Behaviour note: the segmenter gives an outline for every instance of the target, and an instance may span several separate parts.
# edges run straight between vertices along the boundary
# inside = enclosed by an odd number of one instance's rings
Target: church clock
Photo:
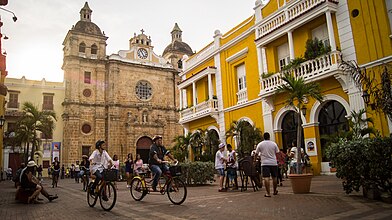
[[[137,54],[140,59],[146,59],[148,57],[148,53],[146,49],[142,48],[141,48],[137,50]]]

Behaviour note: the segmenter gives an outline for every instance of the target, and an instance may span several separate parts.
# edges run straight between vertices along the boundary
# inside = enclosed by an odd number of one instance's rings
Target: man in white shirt
[[[264,184],[266,188],[266,192],[265,197],[271,197],[270,192],[270,186],[269,179],[271,175],[273,182],[274,195],[278,195],[277,184],[277,173],[278,171],[276,155],[279,151],[279,149],[276,143],[270,140],[270,134],[266,131],[263,136],[264,136],[264,141],[260,142],[257,146],[256,150],[256,154],[259,154],[261,159],[261,164],[263,180]]]
[[[91,188],[91,192],[94,192],[94,190],[97,185],[103,177],[103,172],[104,168],[107,168],[112,166],[113,165],[113,161],[112,159],[104,148],[106,147],[105,141],[99,139],[96,143],[96,151],[95,149],[89,158],[91,173],[95,175],[96,179],[93,184]]]
[[[293,140],[292,142],[292,146],[294,146],[290,149],[290,153],[289,157],[293,159],[291,161],[290,164],[290,173],[298,173],[297,167],[298,165],[298,153],[297,144],[297,140]],[[303,168],[303,166],[301,158],[303,158],[304,154],[304,151],[302,147],[301,149],[301,155],[299,167],[299,171],[301,172]]]
[[[225,145],[224,143],[220,143],[219,145],[219,149],[216,153],[215,158],[215,168],[218,172],[219,176],[219,192],[223,192],[227,190],[224,187],[223,189],[223,185],[225,174],[224,167],[224,163],[227,161],[223,154],[224,149]]]

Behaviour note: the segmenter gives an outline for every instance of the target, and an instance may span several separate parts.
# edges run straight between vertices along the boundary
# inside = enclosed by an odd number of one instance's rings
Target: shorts
[[[224,178],[225,174],[224,168],[218,168],[220,169],[216,169],[219,175],[219,176],[223,176]]]
[[[274,178],[278,176],[277,175],[278,171],[277,166],[267,165],[263,165],[265,166],[261,166],[262,172],[262,176],[265,177],[270,177],[270,176]]]

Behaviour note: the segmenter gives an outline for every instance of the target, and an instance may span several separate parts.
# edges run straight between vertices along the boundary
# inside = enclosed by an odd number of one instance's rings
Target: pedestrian
[[[53,162],[52,165],[53,172],[52,173],[52,188],[53,188],[58,186],[58,182],[60,171],[61,170],[60,163],[58,159],[58,157],[55,157]]]
[[[220,143],[218,147],[219,148],[215,156],[215,169],[217,170],[219,177],[219,187],[218,191],[220,192],[224,192],[228,190],[227,189],[223,187],[223,185],[225,174],[224,167],[227,160],[226,159],[223,154],[224,149],[225,145],[224,143]]]
[[[64,163],[61,168],[61,179],[64,179],[65,177],[65,170]]]
[[[79,161],[76,161],[76,164],[74,168],[74,172],[75,182],[78,183],[80,182],[79,179],[80,168]]]
[[[134,171],[135,175],[139,175],[140,173],[144,172],[143,165],[143,160],[141,158],[140,154],[136,154],[136,158],[134,162]]]
[[[292,146],[294,146],[290,149],[290,153],[289,157],[291,158],[290,167],[290,173],[297,173],[297,166],[299,166],[299,170],[302,171],[303,167],[303,163],[297,164],[298,156],[297,141],[298,140],[293,140],[292,142]],[[304,153],[304,151],[301,147],[301,153],[300,157],[302,158]]]
[[[169,169],[167,165],[167,161],[164,160],[165,155],[166,156],[175,162],[177,162],[177,161],[172,155],[164,146],[162,142],[162,136],[156,134],[153,138],[153,143],[150,148],[149,157],[149,162],[150,168],[154,176],[152,185],[152,189],[153,191],[157,191],[157,185],[160,177],[162,173],[169,172]]]
[[[21,182],[21,188],[25,191],[33,190],[33,194],[27,199],[27,203],[32,203],[36,199],[39,194],[40,193],[46,197],[49,201],[51,201],[58,198],[58,196],[56,195],[51,195],[47,193],[47,192],[42,186],[34,175],[36,167],[37,167],[36,163],[33,160],[28,162],[27,166],[22,170],[20,178]]]
[[[231,183],[233,187],[233,190],[237,190],[238,189],[237,170],[238,165],[237,160],[236,153],[232,148],[231,144],[227,144],[228,155],[227,168],[226,166],[227,172],[227,176],[229,181],[225,184],[229,187]]]
[[[279,149],[276,143],[270,140],[270,134],[266,131],[263,136],[264,140],[258,144],[256,150],[256,154],[260,154],[261,163],[261,167],[264,185],[265,185],[266,191],[265,197],[271,197],[270,192],[270,177],[272,177],[273,185],[273,194],[276,195],[278,194],[277,185],[277,171],[278,173],[276,155],[279,151]]]
[[[128,153],[127,157],[124,163],[125,163],[125,168],[127,184],[127,188],[131,187],[130,186],[130,183],[132,175],[134,163],[133,165],[133,157],[132,153]]]
[[[73,179],[74,178],[75,166],[72,162],[70,172],[70,178]]]
[[[278,168],[277,183],[278,185],[283,186],[282,182],[283,180],[283,175],[285,163],[286,154],[285,154],[283,149],[280,149],[278,153],[276,155],[277,160],[278,164]]]
[[[38,179],[40,181],[42,181],[42,172],[43,170],[42,165],[39,165],[38,169],[37,167]]]
[[[119,174],[119,167],[120,165],[119,160],[117,155],[115,155],[117,154],[113,155],[113,164],[111,168],[111,169],[115,170],[116,175],[116,179],[118,180]],[[117,188],[116,181],[115,180],[114,184],[117,190]]]

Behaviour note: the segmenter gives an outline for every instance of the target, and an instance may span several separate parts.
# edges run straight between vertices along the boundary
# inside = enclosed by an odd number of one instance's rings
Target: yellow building
[[[38,165],[43,165],[44,171],[44,175],[47,175],[47,169],[53,160],[53,156],[62,156],[63,130],[63,121],[61,117],[64,111],[62,104],[64,100],[65,90],[64,82],[49,82],[44,79],[40,81],[34,80],[29,80],[24,77],[20,79],[10,78],[5,78],[5,84],[8,88],[8,93],[6,97],[5,114],[6,122],[4,126],[5,135],[4,139],[13,138],[16,122],[21,115],[22,111],[23,103],[30,102],[37,107],[39,111],[47,110],[54,111],[57,117],[57,121],[55,121],[55,128],[52,137],[45,137],[41,134],[37,134],[41,141],[39,148],[32,159],[36,161]],[[20,154],[24,152],[23,146],[17,147],[5,146],[4,151],[4,164],[8,164],[15,170],[23,160]],[[55,146],[61,146],[58,148]]]
[[[325,100],[321,103],[311,99],[307,100],[305,114],[301,114],[303,129],[303,147],[310,156],[315,174],[326,173],[330,171],[329,163],[326,159],[324,153],[326,141],[320,136],[334,133],[341,127],[347,125],[347,118],[353,110],[357,111],[366,108],[368,116],[376,120],[375,126],[384,136],[390,133],[392,123],[383,115],[366,106],[362,97],[362,90],[355,85],[350,75],[343,71],[341,65],[341,61],[356,61],[360,67],[380,71],[380,66],[392,62],[391,27],[391,2],[387,0],[279,0],[263,1],[257,0],[254,9],[255,13],[225,34],[215,31],[214,41],[185,61],[183,70],[181,74],[182,80],[179,85],[181,104],[180,121],[186,133],[201,129],[215,130],[223,142],[233,142],[224,135],[233,121],[244,120],[265,132],[269,132],[281,149],[287,149],[297,133],[294,109],[285,106],[286,94],[276,94],[277,88],[282,84],[281,75],[290,62],[305,56],[307,40],[318,38],[322,43],[324,48],[330,48],[330,51],[314,58],[308,59],[290,69],[296,77],[303,77],[306,83],[320,83]]]

